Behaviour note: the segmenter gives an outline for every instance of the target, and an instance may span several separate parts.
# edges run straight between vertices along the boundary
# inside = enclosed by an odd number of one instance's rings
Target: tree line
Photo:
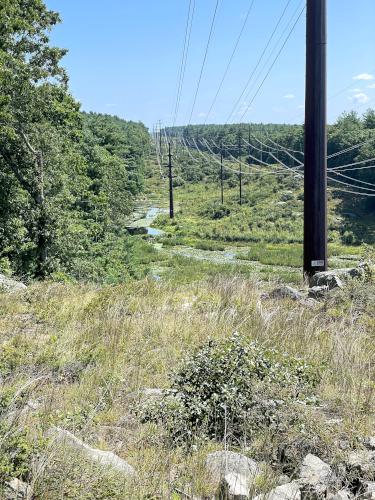
[[[270,151],[289,167],[298,166],[298,162],[292,159],[289,153],[283,152],[282,147],[292,151],[296,159],[303,163],[303,155],[297,152],[303,152],[304,140],[304,129],[303,125],[251,123],[247,124],[215,125],[191,125],[184,127],[167,128],[166,133],[173,137],[182,137],[194,146],[193,139],[197,142],[201,150],[210,155],[210,150],[219,155],[223,144],[224,157],[232,156],[238,159],[239,153],[238,144],[242,143],[241,156],[244,162],[262,165],[262,162],[275,163],[275,159],[266,152]],[[328,138],[327,151],[329,155],[342,151],[356,144],[364,144],[343,154],[330,158],[328,162],[328,168],[338,167],[375,157],[375,110],[369,109],[361,116],[354,111],[343,113],[334,124],[328,126]],[[375,167],[348,171],[347,174],[357,180],[375,184]],[[375,209],[375,198],[356,197],[356,202],[360,208],[371,214]],[[201,176],[199,169],[184,152],[184,159],[191,163],[191,171],[183,173],[189,181],[189,176],[194,180],[198,180]],[[197,155],[208,174],[212,170],[217,177],[217,168],[205,166],[201,156]],[[342,191],[335,194],[345,201],[346,195]],[[202,138],[210,142],[210,149],[205,144]],[[230,172],[226,172],[226,177],[234,177]],[[245,141],[249,142],[256,147],[249,147]],[[260,145],[257,139],[270,147]],[[362,165],[373,165],[373,161]],[[280,148],[273,143],[269,139],[281,146]]]
[[[150,143],[148,131],[143,124],[127,121],[107,115],[81,112],[79,104],[69,92],[68,76],[61,63],[66,50],[50,46],[49,33],[60,20],[58,13],[49,10],[42,0],[2,0],[0,8],[0,142],[0,272],[13,273],[25,277],[43,278],[50,275],[71,276],[80,278],[103,277],[108,265],[108,252],[117,247],[118,262],[127,263],[131,249],[124,233],[124,220],[131,210],[134,197],[142,191],[145,171],[145,159],[149,153]]]

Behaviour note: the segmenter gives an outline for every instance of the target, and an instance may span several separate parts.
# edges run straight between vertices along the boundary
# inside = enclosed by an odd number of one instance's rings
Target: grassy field
[[[273,178],[266,186],[256,180],[245,185],[244,206],[239,207],[235,188],[227,188],[224,208],[217,200],[219,187],[213,183],[189,184],[176,188],[176,218],[172,221],[163,215],[154,224],[165,232],[159,237],[135,236],[128,240],[134,251],[128,268],[135,270],[126,283],[109,284],[45,282],[31,284],[25,292],[14,294],[0,293],[0,490],[8,478],[19,477],[32,485],[35,497],[45,500],[176,499],[213,496],[216,487],[204,466],[208,452],[225,448],[241,452],[260,463],[262,472],[252,494],[269,491],[286,472],[293,479],[305,454],[313,453],[329,463],[344,482],[343,471],[346,450],[360,448],[363,438],[371,434],[375,423],[374,347],[375,315],[375,282],[354,281],[313,306],[300,302],[265,300],[263,295],[279,283],[292,283],[303,287],[301,267],[302,253],[301,232],[302,202],[300,188]],[[198,371],[199,359],[205,373],[203,388],[215,383],[219,373],[227,390],[216,391],[214,412],[225,405],[233,371],[219,367],[214,371],[220,355],[210,350],[215,341],[222,342],[234,370],[243,356],[242,343],[239,348],[240,359],[230,358],[236,350],[228,347],[234,338],[271,356],[271,376],[267,384],[256,380],[248,402],[254,412],[246,429],[236,427],[233,419],[225,422],[225,437],[194,426],[187,443],[175,437],[184,435],[192,410],[163,402],[157,414],[143,391],[148,388],[169,389],[187,368]],[[114,452],[134,467],[137,475],[127,479],[114,471],[89,462],[82,454],[50,439],[52,425],[69,430],[90,446]],[[337,200],[330,200],[330,264],[336,268],[356,264],[367,251],[366,245],[346,245],[347,231]],[[156,206],[165,206],[165,182],[150,177],[145,201]],[[296,389],[293,367],[307,380],[308,390]],[[263,407],[266,395],[277,406],[284,397],[278,411]],[[289,368],[280,380],[275,373],[284,365]],[[230,402],[240,412],[239,392]]]
[[[238,266],[247,261],[255,261],[267,266],[282,266],[292,268],[289,281],[296,282],[300,281],[302,262],[303,197],[301,186],[298,180],[272,177],[265,182],[258,178],[253,178],[244,185],[243,206],[238,204],[238,188],[226,185],[224,206],[219,201],[219,184],[211,182],[191,183],[175,188],[175,218],[171,221],[167,215],[160,215],[153,225],[164,231],[164,235],[157,240],[165,247],[185,246],[210,252],[230,251],[236,254]],[[329,198],[329,267],[348,267],[359,261],[366,250],[365,241],[359,240],[354,244],[347,244],[356,238],[349,238],[346,218],[340,213],[341,205],[339,199]],[[158,200],[165,200],[168,193],[166,182],[153,177],[149,183],[149,193],[158,193]]]
[[[17,475],[32,483],[37,499],[62,499],[185,498],[177,492],[185,491],[189,495],[213,495],[213,487],[203,465],[207,452],[224,447],[223,442],[212,439],[199,442],[191,449],[170,445],[164,424],[141,423],[135,410],[142,396],[133,397],[145,388],[167,388],[171,383],[170,375],[180,366],[183,358],[209,339],[224,339],[236,332],[243,337],[301,358],[318,370],[320,382],[316,388],[314,402],[297,406],[300,418],[280,434],[268,427],[258,432],[246,446],[229,441],[226,446],[243,452],[262,463],[263,477],[258,486],[258,492],[270,488],[287,466],[273,459],[281,442],[290,455],[287,465],[291,477],[304,454],[311,451],[334,465],[340,463],[343,453],[338,444],[346,439],[352,448],[359,445],[360,437],[371,432],[374,424],[375,390],[373,375],[375,311],[375,285],[356,283],[313,309],[291,302],[260,301],[260,294],[270,288],[254,277],[223,276],[220,271],[217,275],[189,284],[147,279],[118,286],[68,285],[52,283],[36,284],[20,295],[0,294],[0,374],[2,378],[0,408],[3,434],[0,479]],[[136,468],[137,476],[127,482],[117,474],[89,464],[76,451],[72,452],[49,441],[48,431],[53,424],[73,432],[92,446],[115,452]],[[283,418],[287,419],[293,408],[286,407]],[[339,418],[335,424],[327,425],[325,419]]]

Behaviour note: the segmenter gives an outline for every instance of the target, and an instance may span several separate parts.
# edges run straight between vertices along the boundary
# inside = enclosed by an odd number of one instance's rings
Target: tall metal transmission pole
[[[327,144],[326,121],[326,57],[327,35],[327,9],[326,0],[307,0],[306,55],[306,99],[305,122],[305,156],[304,179],[304,273],[305,277],[312,277],[316,272],[327,270]]]

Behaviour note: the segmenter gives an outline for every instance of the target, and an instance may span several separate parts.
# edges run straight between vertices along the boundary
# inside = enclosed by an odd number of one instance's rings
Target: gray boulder
[[[17,281],[13,279],[8,278],[0,273],[0,292],[14,293],[17,292],[25,290],[27,288],[26,285],[19,281]]]
[[[28,484],[24,482],[17,478],[15,478],[5,483],[5,500],[30,500],[33,494],[32,487]]]
[[[365,479],[369,479],[375,477],[375,451],[371,450],[359,450],[353,451],[347,456],[346,465],[349,471],[354,471],[358,473],[362,477]]]
[[[225,495],[224,498],[240,500],[245,499],[249,496],[250,490],[260,473],[259,467],[257,463],[245,456],[238,453],[226,451],[219,451],[208,454],[206,461],[206,467],[213,481],[219,489],[219,497]]]
[[[366,264],[361,264],[357,267],[338,269],[330,271],[325,271],[319,272],[310,278],[310,286],[320,286],[324,285],[329,286],[330,289],[337,288],[342,288],[343,285],[342,280],[355,279],[363,279],[366,274]]]
[[[300,485],[295,481],[289,483],[279,486],[270,491],[269,493],[256,496],[253,500],[301,500],[301,494]]]
[[[287,286],[280,286],[271,291],[269,295],[269,298],[274,299],[282,299],[286,298],[297,301],[304,299],[304,295],[297,290],[291,287]]]
[[[240,474],[231,473],[227,473],[221,481],[219,487],[218,491],[216,496],[220,499],[232,500],[247,500],[249,497],[249,489],[248,482],[246,477]]]
[[[373,436],[369,437],[364,440],[364,445],[370,450],[375,451],[375,437]]]
[[[326,286],[330,290],[337,288],[342,288],[343,284],[339,276],[339,271],[325,271],[323,272],[319,272],[312,276],[310,280],[310,287],[321,286]]]
[[[87,459],[98,463],[103,466],[111,467],[127,476],[133,476],[135,472],[134,468],[117,455],[109,451],[103,451],[89,446],[81,440],[68,431],[57,427],[52,427],[49,433],[55,440],[69,447],[79,450]]]
[[[375,499],[375,481],[366,481],[362,483],[362,488],[363,494],[362,492],[362,497],[366,499],[373,500]]]
[[[325,286],[314,286],[308,289],[308,297],[315,300],[320,299],[325,297],[329,291],[329,290],[328,286],[324,285]]]
[[[309,453],[303,460],[300,471],[300,477],[298,481],[302,490],[302,498],[319,498],[326,495],[328,487],[333,479],[333,473],[331,467],[316,456]]]

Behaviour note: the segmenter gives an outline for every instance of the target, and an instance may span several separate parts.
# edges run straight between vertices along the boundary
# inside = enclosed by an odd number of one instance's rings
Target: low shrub
[[[231,338],[221,341],[211,340],[185,359],[179,369],[172,377],[171,388],[162,400],[147,407],[143,412],[143,421],[160,421],[174,443],[190,443],[198,437],[204,437],[222,440],[230,435],[232,439],[243,440],[244,436],[250,437],[265,428],[280,432],[285,431],[288,426],[288,419],[297,419],[298,412],[290,411],[291,405],[301,401],[307,402],[313,395],[313,389],[318,380],[317,370],[300,359],[283,354],[273,349],[269,349],[234,334]]]
[[[204,206],[201,212],[201,216],[207,217],[213,220],[221,219],[230,215],[231,211],[229,207],[217,201],[216,201],[208,203]]]

